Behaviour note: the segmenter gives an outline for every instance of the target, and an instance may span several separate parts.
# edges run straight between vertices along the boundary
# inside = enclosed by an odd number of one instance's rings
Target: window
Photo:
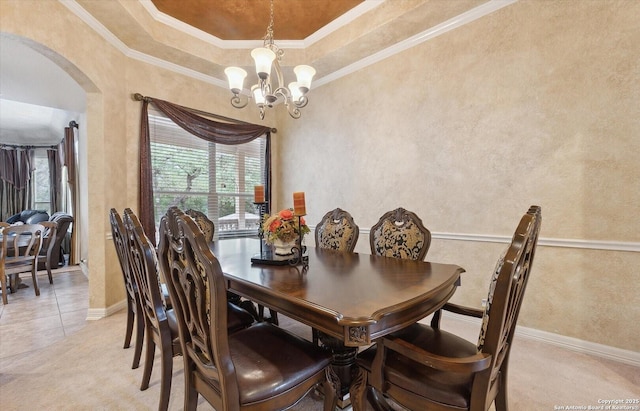
[[[50,204],[50,176],[49,165],[47,157],[46,150],[35,150],[32,178],[33,199],[34,199],[33,209],[40,210],[44,210],[51,215]]]
[[[151,154],[156,227],[169,207],[177,206],[183,210],[192,209],[204,212],[214,223],[216,237],[255,235],[259,224],[259,215],[253,203],[254,185],[264,185],[266,136],[258,138],[247,144],[235,145],[226,145],[208,142],[187,132],[157,111],[149,109],[149,126],[151,145]]]

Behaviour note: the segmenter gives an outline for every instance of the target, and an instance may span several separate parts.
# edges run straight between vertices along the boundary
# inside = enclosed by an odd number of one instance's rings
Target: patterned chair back
[[[431,233],[423,224],[421,219],[414,213],[403,208],[398,208],[382,215],[378,222],[371,228],[370,235],[370,240],[371,254],[405,259],[423,260],[429,248],[431,239]]]
[[[359,228],[355,223],[351,215],[347,211],[337,208],[325,214],[315,229],[315,233],[316,247],[320,248],[344,251],[353,251],[358,240],[359,232]]]
[[[213,239],[215,230],[215,226],[213,222],[209,219],[207,215],[202,212],[197,210],[190,209],[185,211],[185,215],[186,214],[193,218],[193,219],[204,235],[205,239],[209,244]]]

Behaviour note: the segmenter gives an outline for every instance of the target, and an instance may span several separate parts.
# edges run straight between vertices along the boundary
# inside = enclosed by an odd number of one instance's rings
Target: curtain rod
[[[57,145],[24,145],[4,144],[0,144],[0,149],[8,148],[21,149],[25,149],[44,148],[54,150],[55,150],[59,149]]]
[[[202,115],[207,117],[211,117],[216,119],[238,124],[257,125],[255,124],[236,119],[231,118],[216,114],[211,113],[196,109],[190,108],[191,107],[179,106],[196,114]],[[133,93],[132,97],[134,101],[140,101],[153,102],[153,97],[144,96],[139,93]],[[277,133],[277,128],[271,128],[271,133]]]

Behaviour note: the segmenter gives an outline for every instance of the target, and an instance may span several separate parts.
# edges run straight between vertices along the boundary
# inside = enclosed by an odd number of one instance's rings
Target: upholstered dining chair
[[[218,261],[195,223],[178,209],[171,207],[161,221],[160,232],[159,259],[167,278],[178,320],[184,360],[185,399],[184,410],[195,410],[200,394],[217,410],[283,410],[295,404],[318,384],[324,385],[324,411],[334,410],[336,403],[337,377],[330,367],[332,354],[268,322],[260,322],[234,333],[228,333],[226,323],[227,299],[224,275]]]
[[[48,275],[49,283],[53,285],[53,281],[51,269],[57,267],[52,267],[51,260],[51,256],[53,255],[55,246],[55,240],[57,233],[58,223],[53,221],[43,221],[39,223],[44,227],[43,240],[41,250],[38,256],[37,265],[39,266],[41,262],[43,262]]]
[[[316,246],[321,248],[352,252],[354,249],[358,240],[359,232],[359,228],[350,213],[340,208],[337,208],[326,213],[317,225],[315,229],[315,236]]]
[[[207,242],[210,243],[213,239],[215,231],[215,224],[209,219],[207,215],[200,211],[192,209],[188,209],[184,213],[192,217],[202,232]]]
[[[426,255],[430,245],[431,239],[431,233],[423,224],[422,220],[414,213],[403,208],[398,208],[382,215],[379,220],[370,230],[370,242],[371,254],[376,255],[406,259],[423,260]]]
[[[41,248],[43,234],[45,230],[43,226],[39,224],[23,224],[10,226],[2,228],[2,249],[1,254],[3,272],[0,276],[2,281],[3,301],[4,305],[8,303],[7,294],[7,282],[9,282],[12,291],[15,292],[18,282],[17,276],[22,273],[31,271],[34,291],[36,296],[40,296],[40,291],[37,278],[37,258]]]
[[[324,215],[316,226],[314,233],[315,237],[316,247],[326,249],[351,252],[354,250],[359,237],[359,228],[350,213],[340,208],[335,208]],[[314,344],[318,344],[320,335],[318,329],[312,328],[312,340]]]
[[[173,357],[182,354],[176,318],[173,309],[166,309],[162,295],[158,270],[156,251],[146,235],[136,215],[129,209],[125,209],[124,216],[124,224],[129,244],[128,256],[136,283],[145,326],[146,344],[143,375],[140,389],[145,391],[148,387],[154,363],[155,347],[159,347],[161,364],[161,382],[159,406],[159,411],[167,411],[169,402],[173,367]]]
[[[126,292],[127,302],[127,319],[124,344],[123,348],[129,348],[135,325],[135,329],[136,333],[135,337],[134,356],[132,365],[132,369],[138,368],[142,351],[144,332],[144,321],[139,299],[137,285],[129,261],[128,253],[129,243],[124,225],[121,217],[115,208],[111,208],[110,213],[110,220],[112,236],[122,273]]]
[[[440,317],[435,317],[430,326],[418,323],[378,340],[376,344],[359,354],[356,361],[360,372],[350,394],[354,411],[363,410],[366,391],[370,401],[378,409],[390,409],[384,397],[389,397],[409,410],[423,410],[427,409],[485,411],[494,403],[497,411],[508,410],[507,392],[508,363],[515,328],[535,254],[541,222],[541,207],[531,206],[527,213],[521,218],[506,252],[499,258],[490,283],[487,304],[483,311],[447,303],[442,309],[483,319],[477,344],[440,329]]]

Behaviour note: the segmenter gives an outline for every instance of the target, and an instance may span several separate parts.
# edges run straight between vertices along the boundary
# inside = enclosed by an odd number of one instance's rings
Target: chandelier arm
[[[306,95],[301,97],[300,98],[298,101],[295,101],[293,102],[297,108],[303,108],[307,105],[309,100],[307,96]]]
[[[244,102],[242,100],[238,94],[234,94],[231,99],[231,105],[236,108],[240,109],[246,107],[248,103],[249,99],[248,97]]]

